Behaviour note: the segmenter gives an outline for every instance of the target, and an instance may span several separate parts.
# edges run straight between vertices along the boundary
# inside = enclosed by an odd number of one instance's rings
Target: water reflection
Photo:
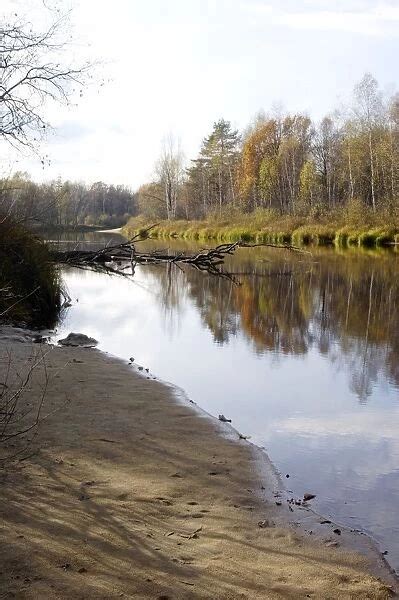
[[[350,388],[358,397],[360,402],[366,402],[380,374],[392,384],[399,385],[399,319],[398,304],[399,298],[398,263],[394,256],[387,254],[351,254],[339,255],[330,251],[313,251],[312,256],[264,249],[238,252],[235,258],[229,261],[228,269],[240,275],[241,285],[237,286],[228,281],[204,276],[194,270],[188,270],[183,274],[171,265],[164,269],[151,270],[165,314],[178,314],[185,301],[185,291],[197,308],[203,323],[212,333],[215,343],[226,345],[239,329],[258,355],[272,353],[276,355],[304,355],[315,349],[339,368],[350,364]]]
[[[133,281],[74,271],[64,272],[71,296],[79,299],[67,315],[60,336],[69,330],[81,331],[98,339],[102,348],[125,358],[131,356],[158,375],[183,387],[194,400],[213,414],[224,413],[233,419],[233,424],[257,443],[265,446],[281,473],[290,473],[290,485],[299,495],[308,490],[317,494],[316,509],[350,526],[366,529],[378,539],[393,565],[399,569],[399,366],[398,259],[394,253],[340,253],[316,250],[310,255],[261,249],[239,252],[229,262],[228,269],[240,274],[241,286],[188,269],[155,266],[138,268]],[[176,250],[185,245],[176,243]]]

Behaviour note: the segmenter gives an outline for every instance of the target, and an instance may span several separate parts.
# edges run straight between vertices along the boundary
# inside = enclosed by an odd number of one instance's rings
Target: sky
[[[74,44],[72,51],[77,62],[87,57],[101,61],[95,72],[97,82],[85,88],[77,106],[66,107],[49,107],[49,118],[54,127],[54,132],[40,151],[51,159],[43,168],[38,158],[7,151],[0,145],[3,171],[26,170],[37,180],[46,180],[58,177],[90,183],[101,180],[109,183],[130,185],[133,189],[152,178],[163,139],[171,133],[179,139],[187,160],[196,156],[203,137],[209,134],[214,121],[222,117],[231,121],[234,127],[243,129],[260,110],[268,111],[277,105],[288,111],[303,111],[317,120],[335,108],[350,101],[353,87],[366,72],[371,72],[388,94],[397,89],[399,76],[399,0],[112,0],[74,0],[71,16]],[[9,10],[31,12],[33,22],[46,0],[2,0],[0,13]]]

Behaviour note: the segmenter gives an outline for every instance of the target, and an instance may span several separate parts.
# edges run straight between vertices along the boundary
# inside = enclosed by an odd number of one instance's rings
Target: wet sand
[[[95,349],[52,348],[45,345],[16,342],[11,336],[0,343],[0,370],[3,378],[11,355],[12,372],[26,373],[35,357],[50,350],[43,362],[34,372],[20,403],[37,402],[45,381],[44,364],[48,381],[42,415],[47,415],[27,448],[1,471],[0,598],[102,599],[125,598],[179,599],[352,598],[389,598],[397,584],[380,556],[367,538],[344,530],[338,535],[333,524],[321,524],[322,519],[300,506],[289,508],[284,495],[279,495],[280,484],[266,456],[230,428],[219,423],[176,394],[172,388]],[[23,450],[23,439],[11,440],[0,452],[10,455]]]

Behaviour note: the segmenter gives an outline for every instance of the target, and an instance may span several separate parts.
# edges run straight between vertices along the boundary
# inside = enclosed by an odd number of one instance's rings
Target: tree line
[[[185,168],[182,152],[170,136],[165,144],[156,166],[154,181],[141,186],[138,191],[139,212],[150,218],[168,218],[203,219],[211,214],[227,215],[233,211],[249,213],[257,209],[270,209],[282,214],[317,216],[321,213],[330,212],[355,200],[374,211],[398,211],[399,201],[399,93],[385,98],[372,74],[366,74],[355,87],[351,106],[335,111],[316,124],[305,114],[259,114],[242,134],[234,129],[229,121],[221,119],[215,123],[209,135],[203,139],[198,156]]]
[[[137,214],[137,198],[130,188],[122,185],[111,185],[101,182],[97,182],[91,185],[79,182],[57,180],[41,184],[33,182],[26,173],[16,173],[12,177],[0,181],[0,203],[3,214],[12,214],[14,218],[21,222],[31,222],[50,227],[59,226],[98,225],[108,227],[117,227],[125,224],[129,217]]]
[[[38,30],[28,17],[11,10],[9,14],[0,16],[0,141],[18,150],[24,149],[40,156],[40,143],[52,126],[46,119],[49,105],[70,105],[83,95],[93,76],[93,65],[88,62],[75,63],[69,61],[75,57],[69,33],[69,13],[63,14],[43,4],[40,20],[42,27]],[[136,214],[136,196],[128,187],[97,182],[92,185],[60,180],[39,184],[31,181],[28,174],[19,172],[8,178],[0,179],[0,223],[13,220],[17,223],[36,221],[49,226],[93,224],[108,226],[117,226],[122,224],[131,216]],[[41,157],[42,165],[47,162]]]

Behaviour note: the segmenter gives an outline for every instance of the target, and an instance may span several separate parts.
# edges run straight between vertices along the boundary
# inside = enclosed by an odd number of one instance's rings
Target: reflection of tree
[[[196,305],[202,320],[212,333],[217,343],[224,344],[239,332],[245,336],[258,354],[268,352],[301,355],[314,348],[339,366],[343,363],[350,368],[352,388],[362,402],[366,401],[380,373],[399,386],[399,289],[397,264],[391,254],[372,255],[346,254],[343,258],[338,253],[315,250],[313,256],[307,256],[262,249],[239,252],[229,263],[230,270],[241,273],[242,286],[234,286],[228,281],[207,276],[193,270],[187,270],[184,274],[176,269],[169,273],[161,269],[156,271],[162,303],[175,311],[179,311],[179,301],[186,293]]]
[[[310,341],[307,323],[298,301],[298,293],[297,282],[293,274],[273,269],[268,272],[266,277],[258,278],[251,276],[245,279],[240,287],[236,289],[235,305],[241,316],[241,327],[249,339],[253,340],[257,352],[261,353],[267,350],[291,354],[302,354],[306,352]]]
[[[195,303],[200,313],[202,319],[212,333],[216,342],[222,344],[228,341],[230,335],[236,335],[238,328],[238,315],[234,305],[234,293],[233,284],[229,281],[210,276],[208,277],[199,272],[191,271],[186,271],[187,279],[189,283],[189,292]]]
[[[150,266],[145,267],[146,271],[149,270],[157,287],[153,290],[163,310],[164,318],[165,323],[171,333],[179,327],[179,318],[182,312],[186,289],[186,281],[184,272],[175,265],[168,263],[167,264]]]

